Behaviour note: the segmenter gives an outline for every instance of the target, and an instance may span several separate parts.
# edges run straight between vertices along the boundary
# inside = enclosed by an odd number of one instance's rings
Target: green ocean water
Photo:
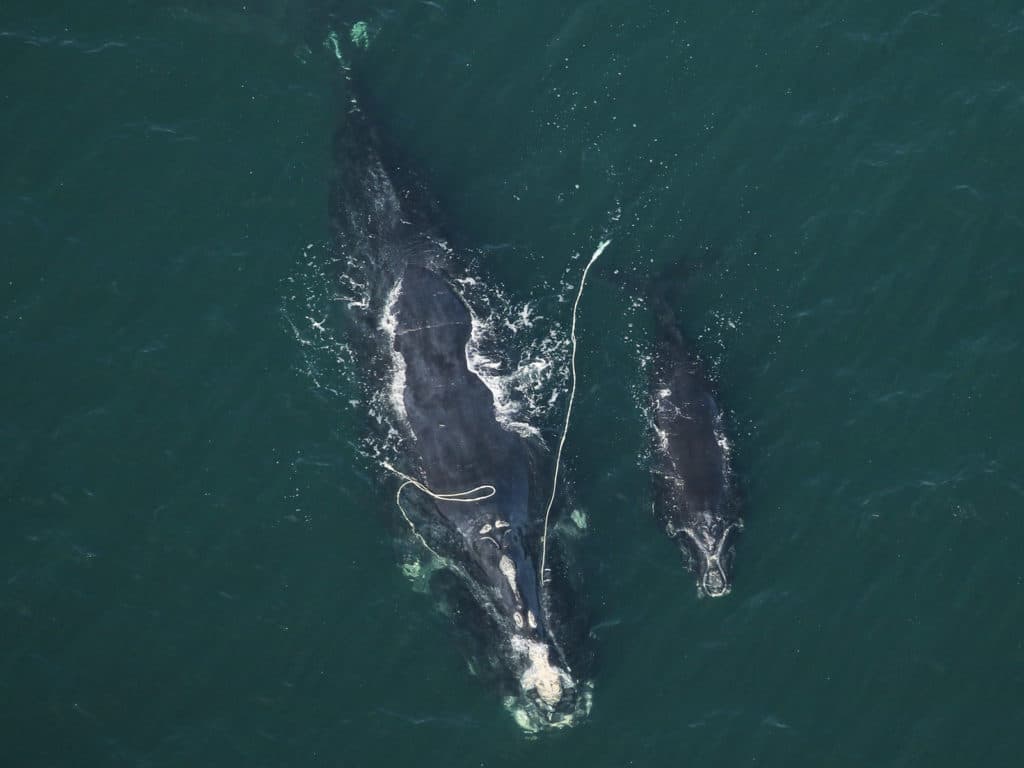
[[[1024,493],[1023,326],[1024,10],[1013,2],[563,3],[450,0],[382,4],[309,2],[45,3],[7,0],[0,9],[0,439],[0,733],[4,766],[668,766],[1017,766],[1024,727],[1024,570],[1019,559]],[[375,103],[379,126],[441,198],[454,241],[484,253],[479,269],[516,300],[557,307],[555,288],[603,238],[611,238],[581,305],[578,401],[566,451],[573,500],[590,522],[578,550],[594,660],[594,711],[580,727],[526,739],[491,688],[470,674],[446,619],[400,573],[387,517],[394,491],[355,457],[365,421],[347,378],[309,350],[316,318],[300,311],[315,286],[305,265],[327,254],[331,141],[349,92],[325,39],[361,20],[373,31],[367,51],[345,50]],[[690,276],[679,315],[711,366],[730,423],[746,503],[732,595],[704,601],[652,517],[639,399],[645,312],[630,304],[630,281],[684,263]],[[568,313],[542,318],[535,332],[568,325]]]

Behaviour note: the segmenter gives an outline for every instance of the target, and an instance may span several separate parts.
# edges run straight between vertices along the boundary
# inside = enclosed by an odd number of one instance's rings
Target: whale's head
[[[525,635],[512,637],[511,648],[514,665],[517,669],[519,695],[508,700],[507,704],[517,722],[525,731],[533,733],[540,731],[569,727],[577,723],[589,713],[592,695],[590,686],[575,678],[554,646],[540,637]]]
[[[523,529],[501,518],[489,520],[475,528],[474,558],[480,592],[494,618],[499,638],[498,654],[509,684],[506,706],[519,726],[529,733],[567,727],[579,722],[590,712],[591,688],[576,676],[570,666],[559,638],[565,628],[555,618],[551,616],[537,558],[523,544]],[[553,619],[558,628],[550,626]]]
[[[702,594],[711,597],[722,597],[731,591],[733,548],[733,538],[744,527],[741,520],[724,520],[706,515],[697,524],[685,526],[678,531],[681,544],[686,549],[690,556],[698,576],[698,586]]]

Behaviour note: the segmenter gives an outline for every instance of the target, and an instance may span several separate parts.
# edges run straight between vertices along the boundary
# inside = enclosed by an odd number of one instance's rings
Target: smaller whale
[[[655,513],[669,537],[677,542],[697,574],[699,591],[710,597],[723,596],[731,590],[735,535],[743,528],[723,418],[703,366],[692,345],[684,335],[667,300],[660,295],[651,298],[656,321],[656,343],[649,384],[654,437]]]

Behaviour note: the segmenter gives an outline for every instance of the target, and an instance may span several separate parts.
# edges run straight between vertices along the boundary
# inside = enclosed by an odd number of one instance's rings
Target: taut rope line
[[[578,309],[589,270],[611,241],[606,239],[600,243],[583,270],[577,295],[573,305],[570,331],[571,353],[570,359],[571,383],[565,421],[557,450],[552,482],[552,491],[545,511],[542,541],[542,554],[540,566],[541,590],[546,582],[545,573],[547,533],[550,514],[557,492],[557,485],[562,453],[569,429],[577,382],[576,363],[576,353],[577,347],[576,328]],[[457,503],[476,503],[493,497],[496,493],[496,487],[490,484],[483,484],[465,491],[443,493],[435,492],[423,483],[403,473],[384,460],[381,465],[405,481],[396,492],[396,503],[403,517],[416,537],[426,549],[442,560],[447,560],[430,546],[416,528],[402,506],[401,496],[404,489],[411,485],[436,500]]]
[[[545,574],[547,533],[550,513],[556,496],[561,457],[569,428],[577,383],[576,362],[577,339],[576,334],[577,313],[589,269],[612,241],[606,240],[600,243],[583,271],[576,299],[573,306],[570,332],[571,350],[570,362],[571,366],[571,384],[564,426],[558,446],[554,468],[551,494],[545,511],[542,541],[542,554],[540,568],[541,590],[547,580]]]

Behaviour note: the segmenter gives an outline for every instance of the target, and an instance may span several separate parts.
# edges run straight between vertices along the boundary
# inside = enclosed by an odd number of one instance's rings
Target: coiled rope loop
[[[577,345],[576,329],[578,309],[589,270],[611,241],[606,239],[600,243],[583,270],[577,294],[572,311],[570,335],[571,348],[570,365],[570,388],[566,416],[555,458],[551,492],[545,511],[540,568],[541,592],[548,580],[546,573],[546,548],[550,514],[556,495],[562,453],[568,434],[577,385],[576,359]],[[406,512],[401,502],[402,490],[411,485],[435,500],[459,503],[476,503],[493,497],[496,493],[496,487],[490,484],[483,484],[469,490],[443,493],[434,491],[420,481],[401,472],[385,461],[382,465],[404,481],[396,493],[396,504],[413,533],[428,550],[440,559],[445,559],[432,548],[418,531]]]
[[[416,528],[403,507],[401,500],[403,490],[410,485],[436,500],[457,503],[476,503],[493,497],[496,493],[496,488],[489,484],[483,484],[471,489],[463,491],[443,493],[435,492],[423,483],[405,474],[385,461],[381,463],[385,468],[405,481],[399,487],[396,492],[396,503],[402,515],[413,533],[428,550],[440,559],[445,559],[430,546]]]

